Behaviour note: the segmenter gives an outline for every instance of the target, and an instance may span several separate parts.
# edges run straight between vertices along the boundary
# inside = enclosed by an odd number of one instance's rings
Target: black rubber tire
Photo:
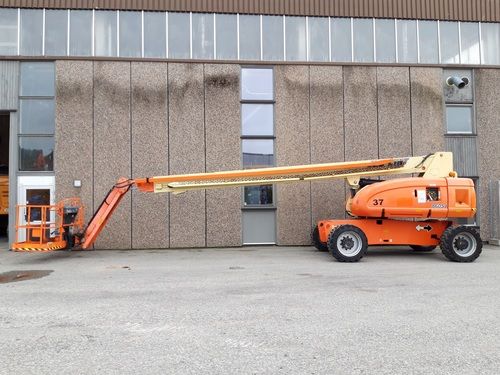
[[[313,229],[311,237],[312,238],[312,242],[315,248],[319,251],[324,252],[328,251],[328,247],[326,243],[321,242],[319,236],[319,229],[317,225]]]
[[[482,241],[478,232],[475,228],[464,226],[454,226],[446,229],[441,236],[440,247],[444,256],[450,260],[456,262],[472,262],[479,257],[482,251]],[[461,234],[465,234],[466,236],[470,236],[475,239],[475,248],[471,253],[464,256],[458,253],[455,249],[456,241],[458,241]]]
[[[438,246],[427,246],[413,245],[409,245],[412,250],[419,252],[429,252],[434,250]]]
[[[335,259],[340,262],[356,262],[360,260],[365,254],[367,250],[368,246],[368,242],[366,236],[362,230],[354,225],[345,224],[343,225],[339,225],[332,229],[329,235],[327,244],[330,252]],[[361,241],[361,247],[359,251],[352,255],[348,255],[342,252],[337,246],[337,239],[346,232],[352,232],[356,233]]]

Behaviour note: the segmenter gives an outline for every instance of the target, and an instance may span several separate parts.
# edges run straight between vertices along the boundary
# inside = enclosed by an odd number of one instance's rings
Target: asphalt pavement
[[[437,249],[431,253],[416,253],[406,249],[372,249],[361,262],[354,264],[337,263],[329,253],[320,253],[310,247],[249,247],[233,249],[60,252],[45,254],[23,254],[0,250],[0,374],[350,374],[500,374],[500,247],[486,246],[480,258],[470,265],[448,262]]]

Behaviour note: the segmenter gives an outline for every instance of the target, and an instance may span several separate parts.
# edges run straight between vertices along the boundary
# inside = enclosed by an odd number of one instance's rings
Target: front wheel
[[[327,245],[330,252],[339,262],[357,262],[363,257],[367,250],[368,246],[368,242],[365,234],[361,229],[353,225],[344,224],[336,227],[330,232]]]
[[[471,262],[478,258],[482,250],[482,241],[479,234],[476,229],[466,226],[456,226],[454,227],[450,227],[445,230],[441,237],[440,245],[443,255],[451,261],[460,262]]]

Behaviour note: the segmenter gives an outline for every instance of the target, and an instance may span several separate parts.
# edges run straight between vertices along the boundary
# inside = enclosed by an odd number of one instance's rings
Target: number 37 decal
[[[373,199],[372,204],[376,206],[378,205],[382,205],[383,203],[383,199]]]

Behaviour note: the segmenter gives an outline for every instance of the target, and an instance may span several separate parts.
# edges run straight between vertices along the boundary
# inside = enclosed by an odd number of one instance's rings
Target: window
[[[95,56],[117,56],[117,13],[113,11],[96,11],[95,14],[94,34],[95,40]]]
[[[82,10],[70,10],[70,56],[92,56],[92,11]]]
[[[126,12],[119,12],[119,50],[120,56],[127,57],[142,57],[142,21],[140,12]]]
[[[21,62],[20,97],[20,123],[18,139],[19,141],[19,171],[53,171],[54,134],[55,120],[55,103],[54,99],[55,91],[55,68],[53,62]]]
[[[308,20],[308,37],[309,59],[311,61],[329,61],[329,18],[322,18],[310,17]]]
[[[237,16],[235,15],[216,14],[216,55],[217,59],[234,60],[238,59],[237,52],[238,47],[237,32]]]
[[[260,60],[261,55],[260,52],[260,16],[244,15],[239,15],[239,42],[240,54],[239,56],[241,60]]]
[[[274,164],[274,141],[271,137],[271,139],[242,139],[243,167],[246,169],[255,168],[259,168],[272,167]],[[270,130],[272,134],[272,123],[269,130]],[[272,137],[273,134],[269,135]],[[269,131],[264,131],[267,133]]]
[[[176,59],[185,59],[190,58],[190,14],[184,13],[168,13],[168,57]]]
[[[417,25],[416,21],[404,20],[397,20],[397,40],[398,62],[405,63],[417,63]]]
[[[440,39],[441,59],[441,63],[459,64],[460,62],[459,37],[458,28],[458,22],[440,22]]]
[[[273,100],[273,73],[272,69],[250,69],[246,68],[242,70],[242,75],[241,80],[242,84],[241,91],[241,98],[244,100]]]
[[[20,32],[20,54],[24,56],[35,56],[42,55],[42,46],[43,24],[43,11],[38,9],[21,9]]]
[[[262,28],[263,56],[263,60],[269,60],[267,61],[278,60],[283,60],[283,55],[284,49],[283,42],[283,17],[279,16],[262,16]]]
[[[376,48],[376,62],[396,62],[396,50],[395,25],[394,20],[377,19],[375,22]]]
[[[374,62],[373,27],[373,19],[353,19],[353,53],[355,62]]]
[[[17,9],[0,8],[0,55],[17,55],[17,37],[18,17],[18,13]]]
[[[446,112],[447,134],[473,134],[473,109],[472,105],[452,105],[448,104],[446,107]]]
[[[67,55],[67,43],[68,11],[64,10],[46,10],[45,15],[45,55],[50,56],[63,56]]]
[[[213,14],[202,14],[194,13],[192,16],[192,40],[193,58],[198,59],[214,59],[214,18]]]
[[[424,63],[438,63],[438,43],[437,22],[433,21],[418,21],[419,42],[420,60],[419,62]]]
[[[331,19],[331,39],[332,61],[343,62],[348,62],[352,61],[352,46],[351,23],[351,19],[344,18],[346,19],[338,18],[340,19]]]
[[[307,61],[306,42],[306,19],[303,17],[286,17],[286,24],[285,28],[286,36],[286,61]]]
[[[497,47],[500,45],[500,24],[496,23],[481,23],[481,32],[482,54],[482,63],[490,65],[496,65],[500,64],[500,48]]]
[[[461,37],[461,64],[480,64],[479,32],[479,23],[463,22],[465,23],[460,23]]]
[[[263,104],[247,103],[242,105],[242,135],[246,136],[251,135],[268,135],[272,136],[274,132],[273,125],[274,121],[273,108],[273,104]]]
[[[153,58],[166,58],[166,13],[154,12],[144,12],[144,57]]]

